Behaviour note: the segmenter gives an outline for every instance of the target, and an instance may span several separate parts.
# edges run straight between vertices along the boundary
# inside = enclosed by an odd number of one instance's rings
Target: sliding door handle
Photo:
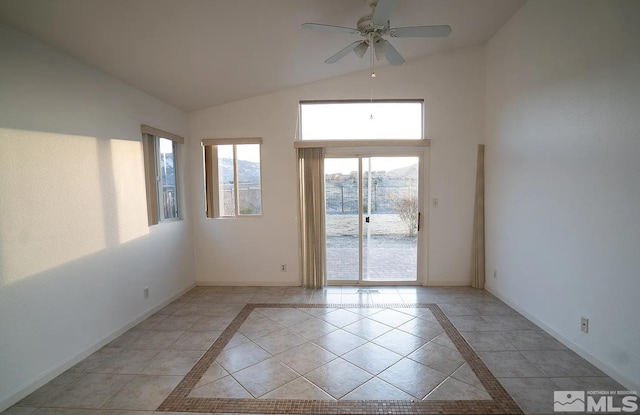
[[[418,212],[417,231],[419,232],[421,228],[421,212]]]
[[[365,222],[368,223],[370,222],[370,217],[368,216],[366,217],[365,218]]]

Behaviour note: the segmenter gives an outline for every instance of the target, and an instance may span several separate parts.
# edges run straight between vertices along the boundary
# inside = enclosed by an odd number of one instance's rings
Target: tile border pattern
[[[293,413],[298,414],[428,414],[434,413],[441,414],[522,414],[523,412],[442,311],[436,304],[264,304],[253,303],[246,305],[159,407],[157,411],[176,412],[244,413],[279,414]],[[435,400],[429,401],[367,400],[344,401],[251,399],[214,398],[188,398],[189,394],[250,314],[257,308],[429,308],[493,400]]]

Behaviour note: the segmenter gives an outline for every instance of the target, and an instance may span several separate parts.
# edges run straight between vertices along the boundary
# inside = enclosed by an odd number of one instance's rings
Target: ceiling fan
[[[378,60],[383,56],[394,66],[400,65],[406,61],[402,56],[384,37],[388,35],[395,38],[446,37],[451,33],[451,27],[446,25],[418,26],[391,28],[389,19],[397,0],[365,0],[371,9],[371,13],[361,16],[357,23],[357,29],[316,23],[305,23],[301,26],[306,29],[316,29],[341,33],[358,34],[366,39],[352,43],[325,60],[325,63],[334,63],[353,51],[362,58],[368,49],[372,44]]]

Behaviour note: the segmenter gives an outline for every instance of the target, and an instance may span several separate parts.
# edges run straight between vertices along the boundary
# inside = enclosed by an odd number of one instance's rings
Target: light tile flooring
[[[492,399],[428,307],[406,307],[410,304],[436,304],[525,413],[552,413],[554,390],[625,390],[620,385],[510,308],[485,291],[468,288],[377,287],[375,291],[359,292],[357,287],[331,287],[321,290],[311,290],[295,287],[197,287],[18,403],[2,414],[87,414],[136,415],[168,412],[154,412],[178,385],[247,304],[330,304],[323,307],[254,308],[189,392],[189,398],[310,399],[325,401],[372,400],[488,400]],[[391,305],[385,308],[372,307],[373,303]]]

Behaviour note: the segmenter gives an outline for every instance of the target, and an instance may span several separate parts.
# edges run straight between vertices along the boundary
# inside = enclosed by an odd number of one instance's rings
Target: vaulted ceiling
[[[32,36],[143,91],[185,111],[200,109],[367,68],[369,64],[367,57],[360,59],[353,52],[335,64],[325,64],[324,60],[348,44],[361,38],[357,35],[305,30],[299,26],[307,21],[355,28],[358,17],[370,11],[364,0],[0,0],[0,21]],[[408,60],[454,49],[485,43],[527,0],[399,0],[391,19],[392,26],[404,26],[449,24],[453,30],[449,38],[433,39],[390,39],[394,46]]]

